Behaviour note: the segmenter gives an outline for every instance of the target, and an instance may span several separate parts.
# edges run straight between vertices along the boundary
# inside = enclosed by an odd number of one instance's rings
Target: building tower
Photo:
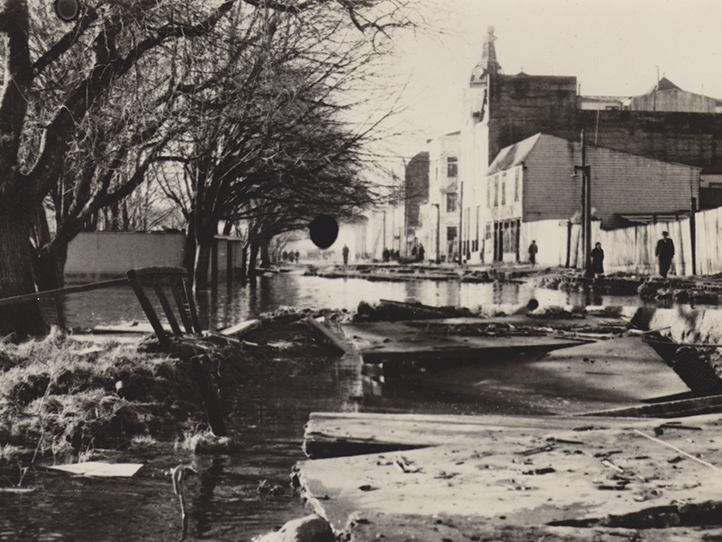
[[[488,26],[483,46],[481,59],[472,70],[469,85],[464,94],[464,115],[460,138],[461,158],[459,165],[460,207],[461,212],[460,223],[462,250],[469,255],[469,263],[478,263],[482,261],[484,239],[487,234],[483,227],[486,202],[486,191],[482,189],[487,169],[490,163],[489,152],[489,133],[488,116],[490,79],[504,73],[498,61],[495,46],[494,26]]]
[[[494,27],[490,25],[487,29],[487,35],[483,47],[481,59],[472,72],[471,79],[471,85],[480,84],[486,84],[486,74],[494,74],[503,73],[501,67],[497,59],[494,43],[497,39],[494,33]]]

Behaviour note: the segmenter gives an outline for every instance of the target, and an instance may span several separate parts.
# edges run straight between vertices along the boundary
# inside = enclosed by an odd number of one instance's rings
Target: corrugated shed
[[[692,197],[699,197],[699,176],[701,169],[679,164],[669,163],[602,148],[593,148],[587,154],[592,176],[591,206],[596,208],[606,230],[627,225],[616,214],[673,213],[690,209]]]
[[[621,227],[627,223],[618,215],[665,213],[675,213],[691,207],[691,197],[699,198],[699,184],[700,168],[655,160],[605,148],[586,146],[586,164],[590,166],[592,182],[591,199],[594,216],[600,218],[604,229]],[[539,134],[506,149],[499,156],[498,166],[507,165],[511,167],[523,163],[523,222],[552,219],[567,220],[581,210],[582,174],[574,175],[574,165],[581,165],[581,144],[545,134]]]

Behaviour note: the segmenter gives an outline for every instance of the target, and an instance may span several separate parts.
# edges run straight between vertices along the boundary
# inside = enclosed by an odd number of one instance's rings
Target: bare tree
[[[299,228],[321,210],[331,210],[340,217],[354,212],[378,198],[360,172],[361,165],[370,166],[371,159],[364,147],[377,136],[375,123],[358,128],[342,117],[354,105],[347,96],[370,80],[376,61],[382,58],[384,49],[364,35],[339,6],[322,3],[301,13],[268,12],[253,19],[246,18],[242,39],[206,45],[203,54],[211,56],[207,64],[223,65],[225,73],[211,70],[212,76],[197,84],[206,90],[188,97],[188,129],[183,142],[175,144],[175,152],[164,159],[184,164],[186,181],[165,184],[171,198],[183,204],[189,219],[187,263],[199,288],[206,287],[212,243],[221,222],[249,221],[250,273],[254,273],[257,250],[266,247],[274,235]]]
[[[66,243],[104,208],[117,205],[140,185],[159,153],[178,138],[178,129],[189,116],[178,114],[192,102],[207,98],[205,116],[221,103],[213,100],[215,76],[207,71],[209,56],[203,62],[198,43],[208,44],[220,38],[246,45],[228,50],[245,51],[264,60],[264,46],[253,40],[275,35],[272,26],[261,32],[243,32],[248,28],[264,29],[252,21],[274,26],[275,21],[292,21],[300,27],[311,28],[321,13],[329,20],[349,22],[356,31],[380,40],[385,29],[408,24],[399,0],[234,0],[202,2],[198,0],[84,0],[80,18],[68,25],[53,16],[51,2],[41,4],[36,0],[5,0],[0,16],[0,35],[5,37],[6,84],[0,101],[0,297],[31,293],[40,287],[61,283]],[[42,332],[45,328],[36,303],[27,303],[0,314],[0,333],[15,331],[20,336]],[[254,65],[266,66],[260,62],[241,65],[251,72],[238,74],[249,84],[255,81]],[[46,204],[52,209],[53,228],[47,223]],[[305,38],[313,41],[312,31]]]
[[[42,6],[33,3],[31,11],[27,0],[6,0],[0,19],[0,32],[7,37],[7,82],[0,106],[0,297],[34,292],[36,288],[34,271],[35,251],[44,249],[31,243],[31,232],[36,231],[35,242],[45,245],[48,231],[43,224],[43,203],[53,190],[66,196],[71,190],[63,190],[63,179],[70,179],[66,159],[81,147],[82,134],[108,128],[109,122],[95,122],[93,118],[104,113],[103,105],[113,103],[124,78],[132,77],[134,69],[143,80],[157,63],[156,55],[167,43],[189,40],[209,32],[233,6],[233,2],[195,6],[189,2],[138,1],[134,2],[85,2],[82,15],[71,28],[65,28],[59,21],[50,26],[51,14]],[[15,331],[20,336],[44,331],[45,327],[36,304],[28,302],[0,315],[0,332]],[[100,199],[111,205],[131,192],[141,181],[134,173],[124,187],[100,186]],[[104,163],[112,170],[124,161],[122,150]],[[73,185],[73,195],[95,189],[82,183]],[[56,237],[61,241],[72,228],[58,226]],[[138,96],[142,99],[154,93],[139,90]],[[135,155],[142,165],[149,157]],[[132,140],[142,131],[125,135]],[[44,250],[52,256],[52,246]]]

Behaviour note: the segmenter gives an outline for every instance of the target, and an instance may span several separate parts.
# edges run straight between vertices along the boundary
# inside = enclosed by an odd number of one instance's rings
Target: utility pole
[[[436,230],[436,263],[439,264],[441,263],[440,246],[440,203],[432,203],[431,206],[435,206],[437,211]]]
[[[459,180],[459,185],[460,189],[459,194],[460,194],[459,201],[459,265],[463,265],[463,208],[463,181]]]
[[[690,224],[691,247],[692,267],[692,275],[696,275],[696,220],[697,202],[697,198],[693,197],[691,199]]]
[[[593,277],[591,265],[591,248],[592,244],[591,239],[591,170],[589,165],[586,165],[585,131],[581,130],[581,150],[582,166],[574,165],[574,175],[576,176],[578,171],[582,171],[582,226],[584,246],[584,261],[585,277]]]

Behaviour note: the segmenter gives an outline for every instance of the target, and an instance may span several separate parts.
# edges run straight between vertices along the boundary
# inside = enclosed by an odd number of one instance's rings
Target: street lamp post
[[[440,203],[432,203],[431,206],[435,206],[437,211],[436,232],[436,264],[440,264],[441,260],[440,255]]]

